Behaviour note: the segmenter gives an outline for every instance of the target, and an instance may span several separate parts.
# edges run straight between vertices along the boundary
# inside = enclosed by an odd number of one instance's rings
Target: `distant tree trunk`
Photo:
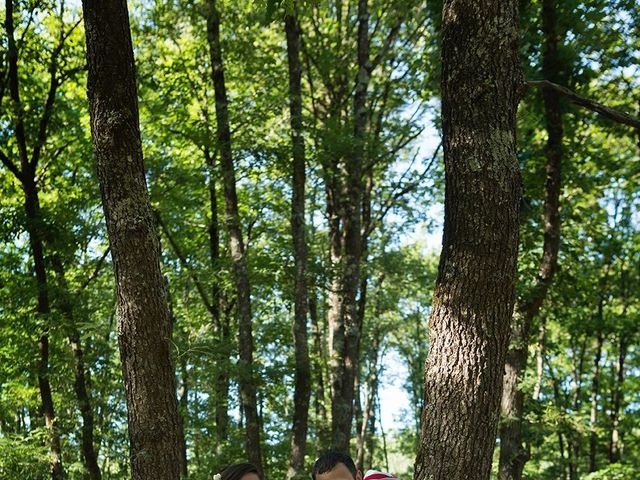
[[[213,278],[211,292],[212,296],[209,309],[216,334],[217,347],[215,400],[216,436],[219,445],[223,444],[228,438],[229,415],[228,410],[229,384],[229,358],[231,353],[230,338],[229,312],[223,308],[223,298],[218,278]],[[220,232],[218,214],[215,161],[208,148],[205,148],[205,158],[209,174],[208,184],[210,216],[208,229],[211,267],[214,272],[220,270]]]
[[[285,24],[289,73],[289,94],[293,168],[291,225],[295,264],[295,279],[293,336],[295,355],[295,380],[293,425],[291,443],[291,452],[287,479],[306,477],[304,470],[308,424],[311,381],[311,371],[308,344],[307,322],[308,298],[306,274],[307,268],[307,249],[305,219],[305,149],[303,133],[300,50],[300,30],[296,13],[285,14]]]
[[[559,95],[548,88],[543,93],[545,120],[548,137],[545,153],[546,159],[546,175],[543,228],[544,234],[542,258],[539,265],[537,279],[531,291],[517,302],[511,332],[511,344],[506,360],[501,409],[503,417],[500,427],[500,451],[499,480],[521,480],[525,463],[528,459],[528,452],[522,445],[523,416],[524,412],[524,395],[519,386],[527,364],[530,327],[534,318],[538,314],[550,287],[556,270],[560,241],[560,210],[562,147],[563,136],[562,115]],[[557,81],[560,69],[558,51],[556,0],[543,0],[542,11],[544,42],[542,69],[545,78]]]
[[[177,407],[175,374],[171,359],[171,323],[164,282],[161,272],[158,239],[146,184],[140,136],[134,61],[126,0],[83,0],[83,8],[87,46],[88,90],[92,134],[104,209],[116,280],[117,296],[118,337],[126,394],[133,480],[174,480],[180,478],[182,469],[181,436],[181,422]]]
[[[369,370],[366,383],[367,389],[367,396],[363,412],[363,416],[360,428],[358,432],[356,448],[356,465],[364,469],[365,447],[367,438],[375,432],[369,432],[371,418],[375,419],[376,398],[378,393],[378,372],[379,368],[378,363],[379,359],[380,339],[380,332],[374,332],[371,342],[371,347],[369,363]]]
[[[356,297],[359,283],[362,248],[361,229],[362,167],[365,150],[367,122],[367,91],[370,77],[369,40],[369,13],[367,0],[358,0],[358,31],[357,44],[358,72],[355,87],[353,110],[354,137],[353,154],[340,166],[342,177],[340,198],[341,206],[341,246],[338,266],[340,278],[333,288],[338,292],[335,303],[331,305],[332,351],[332,448],[344,452],[348,451],[351,434],[353,415],[354,383],[357,372],[359,337],[360,332]]]
[[[40,152],[46,138],[47,114],[52,108],[57,85],[55,56],[50,66],[51,84],[38,135],[38,142],[32,152],[31,159],[28,154],[24,120],[25,114],[21,102],[18,69],[19,52],[16,44],[13,14],[13,1],[5,0],[5,28],[7,36],[8,87],[13,107],[16,113],[14,132],[15,141],[18,151],[19,166],[1,152],[2,162],[16,177],[21,183],[24,194],[24,205],[26,217],[26,228],[29,238],[29,244],[32,256],[37,288],[37,313],[42,318],[44,327],[38,338],[39,359],[38,364],[38,384],[41,401],[41,413],[43,417],[48,438],[48,446],[50,453],[50,470],[53,480],[62,480],[65,475],[62,462],[61,445],[60,437],[55,425],[55,413],[49,376],[49,323],[50,307],[49,292],[43,245],[44,239],[44,226],[40,208],[38,187],[36,181],[36,172]]]
[[[611,421],[612,427],[609,448],[609,463],[619,463],[621,460],[620,435],[619,428],[620,414],[624,400],[624,391],[623,387],[625,376],[624,368],[629,343],[627,337],[621,332],[619,342],[619,350],[616,368],[616,378],[613,395],[613,399],[611,411]]]
[[[442,35],[442,108],[446,186],[445,193],[445,220],[442,252],[430,320],[430,348],[425,367],[425,393],[421,437],[415,467],[415,480],[448,480],[452,479],[485,480],[489,478],[498,422],[503,370],[514,303],[521,189],[515,138],[516,111],[522,82],[518,57],[518,2],[514,0],[488,0],[480,3],[469,0],[449,0],[444,3]]]
[[[600,381],[600,364],[604,340],[603,319],[604,298],[601,298],[598,307],[598,335],[596,341],[596,349],[594,357],[592,376],[590,416],[589,472],[595,472],[597,469],[597,414],[598,400]]]
[[[187,478],[188,474],[187,453],[188,449],[187,438],[187,420],[190,418],[189,413],[189,382],[188,367],[186,357],[183,356],[180,363],[180,377],[179,400],[179,405],[181,413],[182,425],[181,448],[182,458],[183,460],[181,473],[183,478]]]
[[[50,259],[59,281],[61,299],[60,310],[69,323],[67,327],[70,331],[68,338],[74,361],[74,389],[82,419],[81,436],[81,444],[83,460],[90,480],[101,480],[101,471],[97,461],[97,455],[94,445],[94,417],[88,390],[84,360],[84,354],[82,349],[80,332],[76,326],[71,300],[69,296],[69,287],[66,280],[64,266],[58,255],[54,254]]]
[[[242,409],[245,418],[246,432],[245,446],[249,461],[255,465],[263,477],[263,468],[260,439],[260,425],[258,416],[256,387],[253,374],[253,340],[249,275],[247,266],[246,251],[241,227],[236,188],[235,170],[232,152],[231,137],[224,69],[220,40],[220,20],[216,0],[208,0],[207,25],[215,99],[217,131],[217,137],[224,190],[227,228],[229,233],[229,248],[232,260],[235,284],[237,292],[237,305],[236,309],[239,333],[239,364],[240,370],[239,381]]]
[[[313,358],[313,377],[315,386],[314,397],[314,401],[316,417],[316,455],[318,456],[324,451],[325,445],[327,445],[329,434],[326,421],[327,417],[327,409],[325,403],[325,377],[324,373],[325,365],[325,352],[323,340],[323,334],[318,317],[317,295],[315,291],[315,287],[312,287],[309,297],[309,315],[312,329],[314,357]]]
[[[533,397],[534,401],[538,401],[541,394],[544,366],[544,362],[546,330],[546,316],[542,316],[540,319],[540,323],[538,335],[538,339],[536,351],[536,382],[534,388]]]

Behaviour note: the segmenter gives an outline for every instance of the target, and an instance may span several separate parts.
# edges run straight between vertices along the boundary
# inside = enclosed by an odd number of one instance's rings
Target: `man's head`
[[[362,480],[362,475],[357,469],[351,457],[345,454],[337,452],[327,452],[319,457],[314,464],[312,471],[312,480]]]

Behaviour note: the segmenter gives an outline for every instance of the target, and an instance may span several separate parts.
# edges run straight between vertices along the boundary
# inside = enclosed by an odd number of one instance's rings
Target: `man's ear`
[[[362,473],[358,468],[356,476],[356,480],[363,480],[363,475]]]

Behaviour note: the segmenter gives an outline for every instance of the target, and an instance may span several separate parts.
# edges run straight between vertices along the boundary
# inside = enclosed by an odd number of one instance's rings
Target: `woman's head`
[[[244,463],[240,464],[237,464],[230,466],[223,471],[220,477],[221,480],[260,480],[258,469],[252,464],[248,463]]]

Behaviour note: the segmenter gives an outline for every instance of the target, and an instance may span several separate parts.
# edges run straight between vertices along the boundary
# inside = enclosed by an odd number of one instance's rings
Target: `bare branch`
[[[22,182],[22,174],[20,170],[3,151],[0,150],[0,159],[7,169],[13,173],[20,182]]]
[[[172,248],[180,263],[188,272],[190,277],[194,283],[203,303],[209,312],[213,315],[214,309],[205,291],[204,287],[183,253],[162,219],[158,211],[154,210],[155,217],[158,224],[161,228]]]
[[[595,112],[615,122],[630,126],[640,131],[640,120],[628,114],[619,111],[598,102],[586,98],[579,95],[567,88],[546,80],[541,80],[537,81],[527,81],[526,86],[530,87],[545,88],[550,89],[568,98],[575,104]]]
[[[92,281],[94,281],[99,275],[106,259],[106,258],[110,252],[110,247],[108,247],[100,258],[97,262],[91,275],[85,279],[76,293],[77,294],[86,289]]]
[[[381,223],[387,214],[397,201],[405,195],[415,190],[425,177],[432,167],[442,146],[442,142],[440,142],[437,147],[432,156],[429,163],[416,180],[408,183],[402,188],[391,194],[381,206],[379,215],[377,216],[376,221],[371,223],[371,230],[376,223]],[[404,178],[408,172],[408,170],[403,173],[402,178]]]

